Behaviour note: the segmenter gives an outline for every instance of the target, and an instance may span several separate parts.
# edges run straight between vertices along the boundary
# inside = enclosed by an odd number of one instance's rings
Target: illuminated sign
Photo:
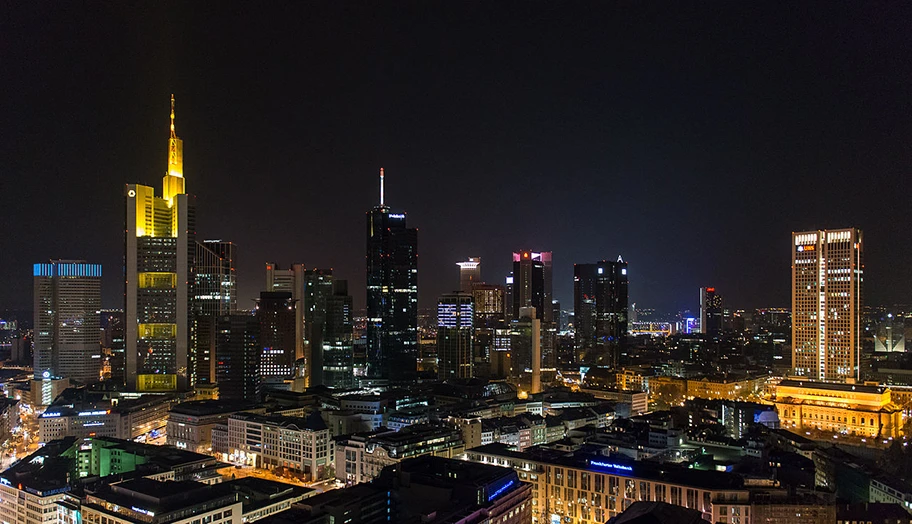
[[[405,214],[390,214],[389,217],[395,219],[403,219],[405,218]]]
[[[42,418],[49,418],[60,417],[61,415],[61,413],[57,412],[53,412],[51,413],[44,413],[42,416]]]
[[[84,412],[80,412],[79,411],[78,416],[95,416],[104,415],[108,414],[108,411],[86,411]]]
[[[590,465],[596,467],[609,469],[619,471],[633,472],[633,468],[630,466],[620,464],[603,462],[599,461],[590,461]]]
[[[514,480],[511,480],[504,485],[496,490],[487,497],[489,502],[493,500],[504,493],[509,489],[515,484]]]
[[[50,372],[47,370],[45,370],[42,375],[43,378],[46,379],[50,378]]]
[[[807,245],[803,246],[799,246],[797,247],[797,251],[801,252],[806,251],[815,251],[815,249],[816,249],[814,245]]]
[[[147,515],[151,517],[154,517],[154,512],[133,506],[130,508],[134,511]]]
[[[0,484],[11,486],[11,482],[8,479],[0,477]]]

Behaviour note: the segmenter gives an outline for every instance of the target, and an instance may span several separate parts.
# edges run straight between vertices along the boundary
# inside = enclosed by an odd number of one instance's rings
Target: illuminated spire
[[[174,120],[175,116],[174,109],[174,104],[175,102],[174,95],[172,92],[171,99],[170,124],[170,138],[174,139],[177,138],[175,132],[175,127]]]
[[[170,203],[176,195],[185,193],[185,182],[183,176],[183,151],[182,140],[178,138],[176,134],[174,121],[175,115],[174,111],[175,99],[172,93],[171,98],[170,123],[170,134],[168,152],[168,164],[166,173],[163,180],[163,198]]]
[[[384,170],[381,166],[380,171],[380,207],[384,206]]]

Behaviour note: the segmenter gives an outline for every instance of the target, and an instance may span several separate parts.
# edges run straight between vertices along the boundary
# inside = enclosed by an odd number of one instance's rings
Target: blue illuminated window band
[[[590,466],[598,468],[610,470],[615,471],[632,472],[633,470],[632,466],[614,463],[600,461],[590,460]]]
[[[508,490],[515,484],[515,480],[511,480],[504,485],[496,490],[488,496],[488,502],[492,501],[496,498],[503,494]]]
[[[38,277],[102,277],[102,266],[99,264],[80,264],[70,263],[50,264],[47,263],[43,264],[33,264],[33,276]]]

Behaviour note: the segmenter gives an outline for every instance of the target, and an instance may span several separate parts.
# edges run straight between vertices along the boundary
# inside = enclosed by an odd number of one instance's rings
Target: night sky
[[[553,250],[555,297],[572,309],[572,263],[623,257],[630,265],[630,299],[639,306],[673,310],[697,307],[697,287],[714,284],[732,307],[789,306],[791,230],[856,226],[865,230],[867,304],[912,302],[909,169],[912,164],[912,7],[909,3],[701,2],[699,7],[680,7],[678,2],[309,2],[201,3],[10,2],[0,5],[0,309],[32,307],[31,264],[53,258],[82,258],[104,265],[103,305],[122,308],[123,186],[130,181],[160,187],[166,164],[169,95],[177,96],[176,131],[184,141],[187,191],[198,195],[198,237],[230,239],[239,245],[240,306],[248,308],[263,285],[265,261],[330,268],[348,280],[357,307],[364,304],[365,212],[378,201],[377,169],[386,168],[386,203],[408,213],[409,225],[419,229],[421,308],[458,286],[457,260],[481,255],[485,280],[502,284],[514,249]]]

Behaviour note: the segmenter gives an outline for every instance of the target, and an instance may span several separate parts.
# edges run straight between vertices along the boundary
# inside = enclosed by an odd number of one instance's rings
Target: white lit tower
[[[855,228],[792,233],[792,365],[794,374],[820,380],[841,381],[859,378],[859,361],[862,327],[861,316],[863,289],[863,257],[862,232]]]

